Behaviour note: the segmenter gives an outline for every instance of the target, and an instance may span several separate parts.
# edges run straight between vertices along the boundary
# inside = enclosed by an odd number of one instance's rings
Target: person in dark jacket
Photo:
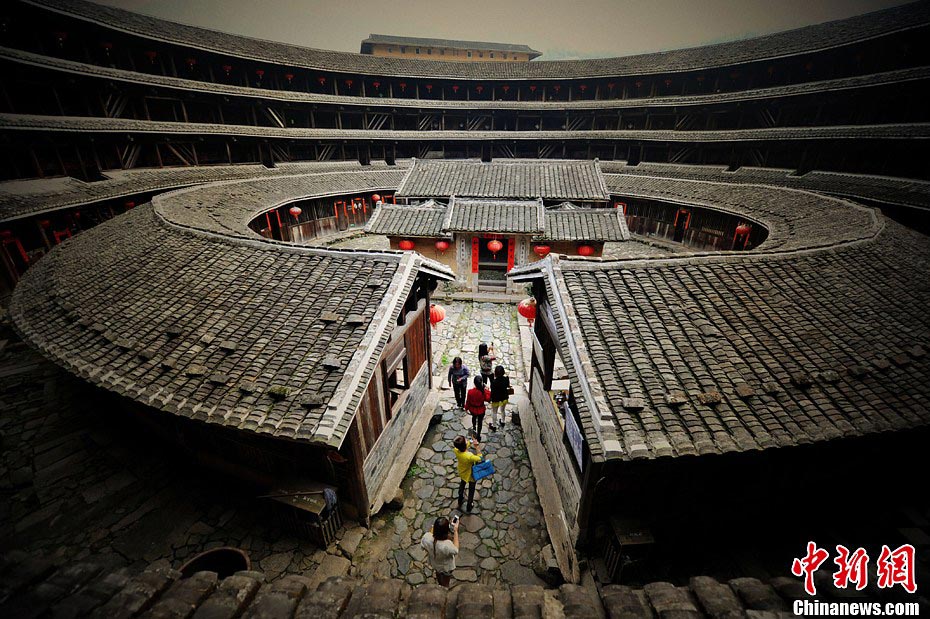
[[[502,365],[498,365],[495,369],[490,386],[490,398],[492,414],[492,418],[489,423],[489,427],[492,432],[496,430],[495,421],[502,429],[505,424],[505,415],[506,409],[509,399],[511,385],[509,377],[505,375],[505,369]]]
[[[461,357],[455,357],[448,371],[448,381],[453,390],[458,408],[463,408],[465,403],[467,388],[467,380],[470,375],[469,368],[465,366]]]
[[[485,385],[489,385],[490,380],[492,376],[493,361],[496,360],[493,344],[489,346],[487,343],[481,343],[478,348],[479,364],[481,375]]]
[[[486,409],[486,402],[490,401],[490,391],[484,387],[484,383],[479,375],[474,378],[474,387],[467,392],[464,409],[472,415],[472,430],[476,440],[481,441],[481,431]]]

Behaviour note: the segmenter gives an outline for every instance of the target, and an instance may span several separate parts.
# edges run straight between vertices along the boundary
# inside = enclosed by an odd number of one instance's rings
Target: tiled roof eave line
[[[416,273],[419,259],[412,253],[405,252],[400,261],[400,268],[396,271],[388,288],[389,294],[379,306],[362,339],[366,343],[365,348],[357,350],[348,363],[341,379],[335,390],[335,394],[343,394],[337,402],[330,401],[323,415],[324,420],[328,419],[333,422],[325,426],[318,424],[312,436],[339,449],[347,433],[337,436],[336,431],[342,425],[347,415],[355,415],[349,407],[360,391],[366,389],[372,374],[367,369],[371,359],[381,347],[383,339],[390,334],[391,326],[396,318],[406,285]]]
[[[609,435],[607,429],[613,430],[613,417],[604,396],[602,386],[595,382],[597,375],[583,340],[578,320],[570,301],[570,296],[562,274],[558,256],[552,256],[549,265],[545,267],[550,283],[550,287],[557,292],[551,296],[555,301],[554,311],[558,312],[563,325],[563,334],[569,353],[569,361],[572,365],[584,398],[590,413],[592,426],[603,448],[608,440],[617,440]],[[629,458],[620,446],[620,454],[623,459]],[[578,338],[574,337],[576,333],[580,334]],[[605,447],[604,452],[608,451]]]

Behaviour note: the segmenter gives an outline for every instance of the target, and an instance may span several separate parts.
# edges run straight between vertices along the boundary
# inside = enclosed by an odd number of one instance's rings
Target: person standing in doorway
[[[427,552],[430,564],[435,571],[438,584],[446,588],[450,586],[452,572],[456,569],[455,558],[459,551],[458,529],[459,523],[451,525],[449,519],[441,517],[435,520],[432,530],[426,533],[421,540],[421,545]]]
[[[466,484],[468,485],[468,496],[467,511],[469,514],[472,510],[476,483],[472,475],[472,467],[482,460],[480,445],[474,438],[471,443],[476,453],[469,452],[468,445],[464,436],[457,436],[453,441],[454,454],[457,460],[457,469],[460,480],[458,492],[458,509],[461,510],[464,500],[464,492]]]
[[[460,409],[464,407],[468,385],[468,379],[470,372],[467,366],[465,366],[461,357],[455,357],[448,371],[448,382],[453,389],[457,405]]]
[[[467,392],[464,408],[472,417],[472,431],[476,440],[480,441],[483,421],[486,411],[486,403],[490,401],[491,395],[489,390],[485,388],[483,380],[479,375],[474,378],[474,387]]]
[[[497,358],[494,354],[494,349],[493,344],[489,345],[485,343],[481,343],[478,348],[479,364],[481,375],[485,385],[489,385],[490,379],[492,378],[493,362]]]
[[[502,429],[505,424],[505,413],[511,391],[511,387],[509,377],[505,375],[505,369],[502,365],[498,365],[495,369],[490,385],[491,403],[492,417],[489,423],[489,427],[492,432],[496,430],[495,421]]]

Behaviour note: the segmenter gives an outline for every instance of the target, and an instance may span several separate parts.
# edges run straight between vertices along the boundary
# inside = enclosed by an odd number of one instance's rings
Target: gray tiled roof
[[[546,221],[545,232],[540,236],[541,240],[562,241],[584,240],[599,241],[622,241],[629,240],[630,235],[621,209],[613,208],[600,208],[596,209],[550,209],[546,211],[545,216]]]
[[[207,123],[193,123],[104,118],[0,113],[0,129],[7,131],[51,131],[89,133],[138,133],[142,134],[235,136],[303,140],[478,141],[505,140],[526,142],[582,140],[601,141],[626,140],[654,142],[699,143],[753,142],[803,140],[930,139],[930,123],[910,123],[805,127],[782,127],[734,130],[558,130],[496,131],[436,130],[432,131],[307,128],[285,128]],[[592,177],[591,162],[545,160],[545,163],[523,164],[530,167],[500,189],[508,194],[499,197],[529,198],[538,196],[530,192],[539,189],[551,192],[553,199],[596,200],[603,194],[597,184],[603,179]],[[478,168],[462,168],[458,177],[447,177],[443,174],[429,174],[436,179],[427,184],[427,188],[442,186],[448,189],[443,192],[417,193],[406,191],[409,196],[468,194],[464,191],[455,192],[447,190],[458,186],[475,191],[491,192],[476,197],[490,197],[496,190],[477,176],[467,177],[464,172],[480,173]],[[558,165],[575,166],[577,191],[590,192],[583,195],[560,195],[564,188],[550,186],[544,176],[544,171]],[[429,161],[433,164],[443,165],[443,161]],[[499,161],[494,161],[490,165],[505,165]],[[517,165],[518,159],[506,165]],[[477,161],[473,165],[488,165]]]
[[[445,109],[483,110],[490,109],[535,110],[609,110],[720,104],[732,102],[771,99],[869,87],[876,87],[927,79],[930,75],[930,67],[918,67],[865,75],[739,91],[695,95],[647,97],[623,99],[556,101],[506,101],[446,100],[345,96],[238,86],[136,72],[77,62],[16,49],[0,47],[0,58],[30,66],[59,70],[67,73],[129,83],[163,87],[188,92],[199,92],[294,103],[328,104],[378,108]]]
[[[930,367],[924,351],[930,350],[930,320],[925,309],[930,301],[930,245],[927,238],[867,209],[836,198],[776,187],[616,175],[612,179],[612,192],[713,207],[763,223],[771,233],[766,241],[750,253],[689,253],[678,257],[612,261],[552,258],[513,270],[516,279],[545,277],[564,351],[577,350],[577,357],[563,355],[579,403],[584,433],[596,458],[644,458],[750,450],[792,445],[922,425],[930,421],[926,400],[930,392]]]
[[[362,617],[435,617],[492,616],[498,619],[548,616],[553,607],[565,619],[591,619],[597,617],[640,619],[669,616],[699,619],[705,617],[744,617],[762,618],[787,616],[795,599],[849,601],[848,592],[832,587],[819,587],[816,599],[806,594],[801,579],[780,576],[767,582],[747,577],[721,581],[705,576],[694,577],[681,587],[668,582],[651,582],[640,588],[623,585],[606,585],[596,589],[567,583],[549,591],[538,585],[463,583],[449,590],[429,583],[413,587],[401,580],[331,577],[318,584],[321,574],[287,574],[272,581],[271,574],[245,570],[221,579],[215,572],[199,572],[184,579],[178,570],[154,564],[143,570],[115,569],[107,557],[93,556],[66,564],[39,553],[14,550],[0,557],[0,570],[14,577],[7,578],[0,612],[6,616],[17,617],[25,612],[50,616],[135,616],[142,607],[152,616],[176,615],[179,608],[194,616],[223,616],[266,617],[288,616],[351,619]],[[872,586],[862,593],[877,598],[879,590]]]
[[[382,204],[374,212],[364,230],[369,233],[397,236],[437,238],[444,236],[443,225],[447,209],[446,205],[439,205],[434,203],[430,206],[411,206]]]
[[[473,41],[433,38],[415,37],[379,34],[370,34],[368,38],[362,41],[362,44],[388,44],[407,45],[468,50],[480,49],[485,50],[517,52],[540,55],[540,52],[522,44],[517,44]]]
[[[607,200],[606,187],[596,161],[540,160],[497,160],[487,163],[476,160],[416,160],[396,193],[400,197],[434,197],[454,195],[465,197],[481,197],[499,199],[534,199],[540,197],[549,200]]]
[[[526,63],[478,62],[474,63],[430,62],[319,50],[217,32],[167,21],[81,0],[22,0],[102,25],[154,39],[240,57],[297,67],[357,74],[438,77],[457,79],[557,79],[669,73],[732,65],[750,61],[789,56],[827,49],[899,31],[917,28],[930,23],[930,4],[918,2],[873,13],[760,37],[701,47],[615,58],[568,61],[537,61]]]
[[[492,232],[505,233],[536,234],[541,233],[545,226],[544,207],[541,199],[521,201],[511,200],[489,200],[453,197],[450,203],[445,228],[450,231]]]
[[[374,160],[369,168],[352,161],[280,163],[273,169],[257,164],[132,169],[106,171],[104,180],[88,182],[65,178],[0,182],[0,223],[46,212],[144,193],[218,181],[299,174],[313,172],[327,172],[404,169],[410,165],[410,160],[397,160],[396,169]]]
[[[540,201],[501,201],[478,199],[453,198],[447,206],[440,208],[424,208],[420,206],[382,205],[374,215],[366,228],[366,232],[391,236],[425,237],[434,238],[448,236],[457,231],[522,234],[533,235],[535,240],[598,241],[622,241],[630,239],[621,211],[614,209],[579,208],[569,204],[557,210],[546,210]]]
[[[768,184],[878,201],[884,203],[930,208],[930,182],[916,179],[832,172],[814,171],[801,175],[795,175],[794,170],[765,168],[743,167],[731,172],[724,166],[681,165],[656,163],[641,163],[636,166],[628,166],[623,162],[601,162],[606,182],[612,192],[622,192],[630,175],[653,176],[712,181],[730,183]]]
[[[344,437],[373,368],[417,273],[425,271],[443,279],[453,276],[449,270],[414,253],[311,249],[262,239],[247,228],[248,221],[259,212],[291,200],[332,193],[336,187],[346,192],[397,185],[399,172],[348,172],[315,174],[206,185],[163,194],[124,215],[97,226],[55,248],[27,272],[15,290],[9,312],[24,338],[58,363],[87,380],[166,412],[242,430],[338,446]]]

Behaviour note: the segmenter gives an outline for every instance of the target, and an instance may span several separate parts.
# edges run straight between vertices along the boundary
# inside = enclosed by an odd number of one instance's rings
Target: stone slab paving
[[[469,416],[456,408],[452,391],[444,386],[448,366],[454,356],[462,356],[465,363],[474,372],[478,371],[477,348],[482,341],[493,341],[498,358],[495,364],[505,365],[514,384],[519,385],[523,379],[515,306],[511,304],[453,302],[446,305],[446,319],[433,334],[433,374],[441,378],[435,386],[442,385],[440,402],[436,410],[438,422],[429,429],[402,486],[404,497],[402,509],[395,512],[384,512],[373,519],[372,528],[360,545],[351,574],[363,577],[379,576],[405,579],[411,586],[433,580],[433,574],[420,541],[436,517],[459,513],[456,509],[458,480],[451,443],[455,436],[465,434],[471,425]],[[460,530],[460,548],[453,584],[479,582],[489,584],[545,584],[532,569],[542,549],[549,542],[521,429],[512,422],[492,433],[486,426],[482,434],[484,449],[494,462],[497,474],[477,484],[475,513],[463,515]]]

